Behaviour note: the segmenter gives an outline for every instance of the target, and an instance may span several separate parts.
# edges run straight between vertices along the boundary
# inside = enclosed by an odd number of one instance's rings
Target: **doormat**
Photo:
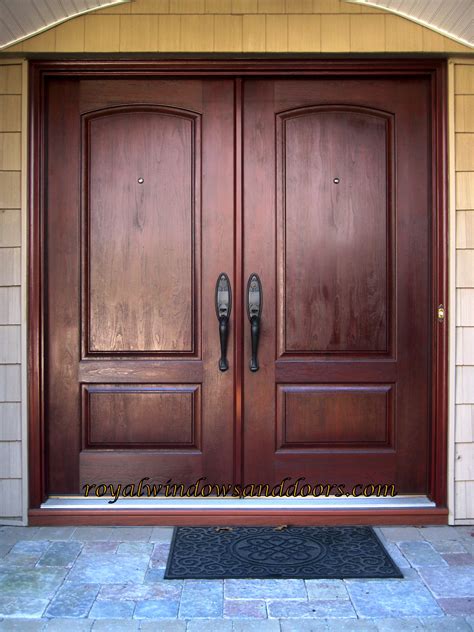
[[[243,578],[269,579],[273,578],[332,579],[359,578],[403,578],[402,574],[371,527],[176,527],[174,531],[164,579],[210,579]]]

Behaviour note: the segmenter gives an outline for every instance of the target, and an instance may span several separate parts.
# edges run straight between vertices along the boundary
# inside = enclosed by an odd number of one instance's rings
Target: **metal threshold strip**
[[[425,496],[419,495],[408,495],[386,498],[363,498],[359,497],[343,498],[330,497],[318,498],[219,498],[133,498],[129,499],[119,498],[115,503],[113,497],[107,496],[100,498],[90,498],[79,496],[50,496],[40,507],[46,509],[108,509],[128,511],[132,509],[215,510],[290,510],[340,510],[426,509],[436,508],[436,504]]]

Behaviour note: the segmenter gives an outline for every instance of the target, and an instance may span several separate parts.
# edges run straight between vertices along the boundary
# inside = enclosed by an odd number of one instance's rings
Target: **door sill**
[[[361,497],[339,498],[334,497],[314,498],[305,497],[287,498],[135,498],[126,499],[120,498],[115,502],[113,497],[90,498],[79,496],[51,496],[41,505],[41,509],[58,509],[91,510],[101,509],[121,511],[140,510],[186,510],[209,511],[220,510],[246,512],[273,510],[292,511],[322,510],[322,511],[355,509],[359,510],[410,509],[435,508],[436,504],[424,496],[407,495],[387,498],[365,498]]]
[[[107,499],[91,499],[78,496],[60,497],[49,497],[40,507],[29,510],[29,524],[36,526],[94,525],[99,526],[193,526],[234,525],[250,526],[265,525],[269,526],[288,525],[314,526],[319,525],[433,525],[447,524],[448,510],[444,507],[438,507],[425,496],[402,496],[388,499],[384,498],[364,499],[357,498],[291,499],[131,499],[126,501],[122,499],[110,505]]]

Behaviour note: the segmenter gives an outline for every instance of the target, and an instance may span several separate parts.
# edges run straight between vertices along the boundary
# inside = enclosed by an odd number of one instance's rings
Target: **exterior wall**
[[[455,445],[455,494],[454,515],[456,524],[474,523],[474,61],[461,60],[454,64],[454,151],[456,228],[456,342]]]
[[[21,362],[22,308],[21,283],[22,279],[21,260],[21,215],[22,193],[21,189],[22,129],[22,95],[23,87],[21,62],[11,63],[0,60],[0,515],[8,521],[21,521],[23,513],[22,474],[22,395]]]
[[[471,49],[402,18],[377,10],[334,0],[137,0],[132,3],[101,10],[69,21],[6,50],[18,56],[14,61],[0,55],[0,521],[26,520],[26,364],[24,360],[26,333],[25,321],[26,267],[26,184],[25,157],[26,135],[20,132],[26,128],[26,65],[22,65],[23,53],[120,53],[162,52],[205,53],[215,52],[294,53],[386,53],[473,53]],[[452,379],[451,456],[450,490],[451,521],[461,524],[474,523],[474,68],[473,61],[452,58],[450,100],[453,104],[450,133],[452,144],[451,160],[453,176],[450,183],[457,254],[457,272],[452,285],[451,320],[456,310],[456,328],[452,337],[457,367]]]

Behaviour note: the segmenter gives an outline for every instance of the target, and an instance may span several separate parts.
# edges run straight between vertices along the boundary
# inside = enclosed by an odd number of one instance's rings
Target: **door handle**
[[[247,287],[247,313],[251,326],[251,341],[252,353],[250,363],[250,369],[253,373],[259,370],[258,355],[258,349],[260,334],[261,315],[263,302],[263,295],[261,282],[257,274],[254,273],[249,276]]]
[[[216,313],[219,324],[219,331],[221,355],[218,365],[221,372],[227,371],[229,367],[227,357],[228,332],[229,328],[229,322],[232,306],[232,297],[231,286],[229,278],[226,273],[221,273],[217,279],[215,293],[215,303]]]

